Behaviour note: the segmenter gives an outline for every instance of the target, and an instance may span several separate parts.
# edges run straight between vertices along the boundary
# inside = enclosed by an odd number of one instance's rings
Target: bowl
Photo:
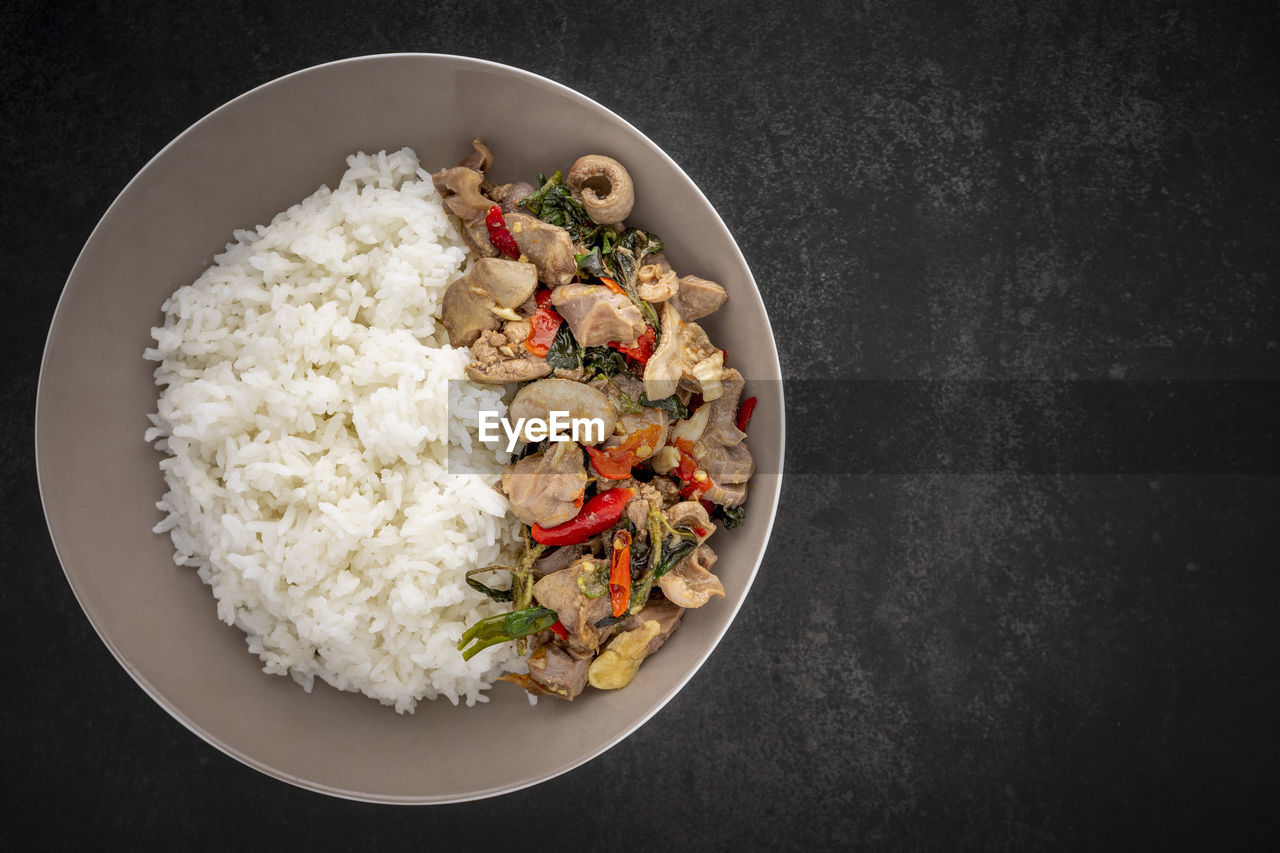
[[[186,727],[221,751],[266,774],[326,794],[367,801],[414,804],[454,802],[514,791],[570,770],[618,743],[661,709],[709,657],[743,603],[766,548],[780,491],[784,423],[779,363],[766,311],[746,262],[722,220],[690,178],[651,141],[621,118],[581,94],[542,77],[487,61],[446,55],[396,54],[355,58],[309,68],[259,86],[209,114],[162,149],[122,191],[93,231],[68,278],[50,327],[39,382],[35,422],[38,477],[48,527],[65,574],[84,612],[116,659],[151,697]],[[143,353],[162,318],[160,304],[176,288],[195,279],[238,228],[253,227],[341,176],[348,154],[412,147],[431,170],[456,163],[475,135],[487,139],[498,157],[494,173],[501,180],[531,179],[589,152],[609,153],[627,165],[637,185],[637,205],[628,221],[661,234],[673,264],[725,284],[731,299],[707,324],[711,338],[726,347],[758,399],[749,443],[758,464],[745,525],[719,537],[717,570],[727,595],[694,613],[624,691],[590,691],[572,703],[547,698],[531,706],[522,689],[501,682],[488,691],[491,701],[468,708],[440,700],[420,703],[416,714],[403,715],[364,696],[318,685],[307,695],[289,678],[264,674],[240,631],[217,620],[213,595],[191,569],[174,565],[169,537],[152,533],[164,489],[157,452],[142,439],[158,392]]]

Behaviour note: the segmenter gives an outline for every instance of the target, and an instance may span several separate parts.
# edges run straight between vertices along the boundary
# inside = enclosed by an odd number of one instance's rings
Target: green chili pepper
[[[468,660],[480,651],[490,646],[531,635],[550,627],[559,620],[556,611],[541,607],[532,607],[503,614],[499,614],[480,620],[468,628],[457,645],[457,649],[461,651],[474,640],[475,642],[463,652],[463,659]]]

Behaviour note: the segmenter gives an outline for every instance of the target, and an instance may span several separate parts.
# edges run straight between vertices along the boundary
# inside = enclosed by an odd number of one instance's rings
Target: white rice
[[[506,609],[464,585],[466,570],[508,560],[520,529],[491,485],[501,468],[496,454],[478,446],[469,465],[486,476],[446,474],[449,442],[471,448],[465,413],[481,408],[503,411],[499,389],[454,382],[461,403],[448,413],[448,380],[462,380],[469,352],[451,347],[437,318],[444,291],[469,257],[415,153],[354,154],[337,189],[323,188],[254,231],[239,231],[209,269],[162,304],[165,318],[145,356],[160,363],[154,375],[162,390],[146,438],[168,454],[161,463],[168,490],[157,506],[168,515],[154,530],[171,534],[177,564],[193,566],[213,591],[220,619],[239,627],[267,673],[288,674],[308,692],[317,677],[341,690],[356,690],[407,713],[424,697],[486,702],[482,692],[500,673],[524,668],[510,643],[494,646],[465,663],[455,647],[464,629],[477,619]]]

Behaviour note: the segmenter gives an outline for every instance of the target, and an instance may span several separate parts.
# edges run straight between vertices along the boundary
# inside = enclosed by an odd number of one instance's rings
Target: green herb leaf
[[[604,265],[600,247],[593,247],[590,252],[583,254],[576,254],[575,257],[580,275],[584,278],[598,278],[609,275]]]
[[[635,258],[637,268],[643,265],[647,255],[661,253],[664,249],[663,241],[655,234],[634,228],[627,228],[617,240],[617,247],[629,250]]]
[[[457,646],[458,651],[463,651],[463,660],[468,660],[483,649],[496,644],[528,636],[553,625],[558,619],[556,611],[537,606],[525,609],[492,616],[476,622],[464,632]]]
[[[697,547],[697,543],[680,537],[664,543],[662,559],[658,563],[654,571],[655,580],[660,578],[668,572]]]
[[[562,184],[563,180],[562,172],[558,170],[548,179],[541,172],[537,176],[539,188],[516,203],[516,207],[521,207],[528,211],[535,216],[540,216],[544,199],[553,188]]]
[[[593,222],[580,202],[574,198],[571,191],[564,185],[562,171],[557,171],[548,180],[539,175],[540,187],[517,204],[543,221],[566,229],[574,242],[590,246],[605,227]]]
[[[494,589],[489,587],[477,580],[473,579],[472,575],[492,571],[512,571],[514,567],[508,566],[491,566],[486,568],[473,569],[467,572],[465,576],[466,583],[472,588],[487,595],[495,601],[504,602],[512,601],[513,597],[512,589]]]
[[[690,412],[686,404],[682,402],[676,394],[654,401],[649,400],[646,394],[642,391],[639,398],[639,405],[657,409],[667,412],[675,421],[690,418]]]
[[[574,337],[568,323],[564,322],[560,326],[556,336],[551,345],[545,357],[547,364],[554,369],[559,368],[571,370],[582,366],[583,360],[583,351]]]
[[[636,278],[642,262],[643,254],[638,255],[630,248],[621,243],[605,256],[605,262],[614,280],[655,330],[660,330],[660,321],[654,307],[648,302],[640,298],[636,289]],[[662,246],[659,240],[656,245]]]
[[[745,506],[730,507],[718,506],[712,514],[711,518],[723,526],[728,529],[733,529],[741,525],[745,520]]]
[[[587,379],[600,378],[608,378],[627,371],[626,361],[622,354],[608,347],[598,346],[583,349],[582,363],[588,374]]]

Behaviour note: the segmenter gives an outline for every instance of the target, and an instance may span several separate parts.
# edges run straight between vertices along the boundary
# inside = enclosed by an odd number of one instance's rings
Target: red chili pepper
[[[706,537],[707,533],[706,529],[700,526],[697,526],[693,528],[694,533],[699,537]]]
[[[613,278],[600,276],[600,281],[611,291],[625,296],[626,292],[621,287]]]
[[[679,478],[686,481],[692,480],[694,472],[698,469],[697,463],[693,456],[693,449],[692,442],[686,438],[676,438],[673,443],[679,454],[678,464],[674,471]]]
[[[531,534],[534,540],[544,545],[571,545],[585,543],[593,536],[616,523],[630,499],[635,495],[635,489],[609,489],[599,493],[586,502],[575,518],[547,529],[535,524],[531,527]]]
[[[628,461],[615,458],[605,451],[587,445],[586,450],[591,459],[593,467],[602,478],[610,480],[625,480],[631,475],[632,464]]]
[[[625,530],[618,530],[614,537],[610,561],[609,586],[613,617],[620,617],[625,613],[630,603],[631,585],[630,550],[632,539],[631,534]]]
[[[679,493],[681,497],[689,500],[698,499],[713,487],[713,484],[709,477],[702,481],[693,481],[688,483]]]
[[[561,316],[553,308],[539,307],[531,318],[531,329],[525,343],[526,349],[533,354],[541,357],[546,355],[555,339],[563,320]]]
[[[709,514],[713,512],[716,508],[716,504],[709,500],[704,499],[700,499],[700,503]]]
[[[561,640],[566,640],[568,636],[568,633],[566,628],[561,621],[558,620],[549,627]]]
[[[542,308],[548,308],[552,307],[551,298],[551,291],[546,288],[539,288],[535,294],[535,302],[537,307]]]
[[[663,433],[662,428],[657,424],[652,424],[634,432],[618,445],[611,448],[603,449],[587,446],[586,450],[596,471],[605,479],[616,480],[625,479],[631,475],[631,469],[641,461],[651,455]]]
[[[736,424],[738,430],[745,433],[747,425],[750,419],[758,399],[753,396],[741,402],[737,415]]]
[[[705,471],[701,471],[696,460],[693,455],[693,445],[689,439],[679,438],[673,442],[679,454],[679,461],[673,472],[686,484],[680,491],[681,497],[688,499],[700,499],[702,495],[713,487],[714,483]],[[704,475],[700,481],[696,475],[700,472]]]
[[[623,346],[619,341],[609,341],[608,345],[645,366],[652,356],[656,348],[657,337],[653,327],[646,325],[645,331],[639,336],[636,346],[632,347]]]
[[[520,250],[514,238],[508,229],[499,207],[495,205],[490,208],[485,217],[485,222],[488,229],[491,244],[502,253],[513,259],[520,257]]]

